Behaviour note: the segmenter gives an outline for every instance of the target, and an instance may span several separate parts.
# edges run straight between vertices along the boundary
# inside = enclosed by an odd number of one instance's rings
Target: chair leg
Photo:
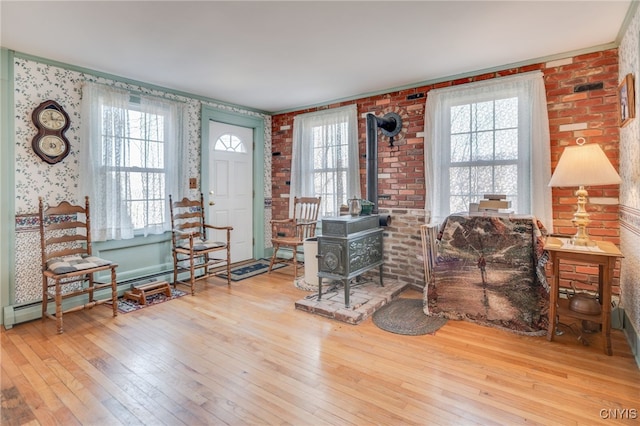
[[[42,318],[45,319],[46,317],[47,311],[48,297],[48,293],[47,289],[48,281],[47,277],[43,274],[43,283],[42,304]]]
[[[174,289],[175,289],[177,285],[178,273],[178,262],[177,253],[174,252],[173,256],[174,260],[174,272],[173,285]]]
[[[190,278],[191,294],[195,296],[195,274],[194,259],[193,252],[190,256]]]
[[[279,244],[275,244],[273,254],[269,266],[268,273],[271,273],[273,265],[274,265],[276,258],[277,253],[279,248]]]
[[[93,273],[85,275],[88,282],[89,287],[88,296],[89,302],[94,302],[94,292],[93,288],[94,284],[93,279]]]
[[[63,331],[63,322],[62,318],[63,314],[62,309],[62,298],[61,289],[60,285],[59,280],[56,279],[55,288],[55,295],[56,315],[56,319],[57,333],[62,335]]]
[[[294,280],[297,279],[298,271],[297,252],[297,246],[294,245],[293,248],[293,257],[294,275]]]
[[[116,274],[115,267],[112,267],[111,270],[112,295],[113,316],[116,317],[118,313],[117,293],[117,289]]]
[[[231,257],[229,245],[229,243],[227,243],[227,283],[229,287],[231,284],[231,265],[230,261]]]

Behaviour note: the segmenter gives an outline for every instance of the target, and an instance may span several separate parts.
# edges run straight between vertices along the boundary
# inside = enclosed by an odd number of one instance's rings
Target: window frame
[[[126,239],[164,233],[171,229],[168,201],[169,194],[179,200],[187,194],[187,163],[175,160],[183,157],[187,128],[186,103],[139,93],[134,94],[127,90],[93,82],[84,82],[82,86],[82,114],[81,137],[88,142],[81,151],[80,174],[82,178],[78,186],[80,194],[89,196],[91,204],[92,228],[92,238],[95,242]],[[155,115],[164,117],[157,135],[143,133],[154,128],[146,126],[155,120],[141,121],[143,134],[132,133],[129,115],[138,112],[146,119]],[[132,174],[141,172],[146,173],[146,182],[152,184],[144,186],[141,179],[138,194],[133,193],[129,184]],[[147,149],[155,140],[148,136],[164,136],[157,156]],[[145,150],[143,154],[131,157],[129,151],[137,140],[142,140]],[[156,162],[151,168],[149,163],[130,163],[130,159],[141,160],[143,155]],[[133,216],[128,212],[139,213],[137,218],[143,218],[143,222],[136,220],[137,229],[133,230]],[[142,199],[144,207],[136,211],[133,207],[136,199]],[[148,178],[159,170],[162,174],[158,182]],[[148,212],[162,223],[150,223]],[[152,186],[153,192],[147,191]]]
[[[553,225],[551,191],[548,185],[551,175],[550,133],[544,76],[543,71],[531,71],[504,77],[495,78],[430,90],[427,94],[424,125],[425,145],[424,154],[426,195],[425,200],[425,209],[431,223],[441,223],[449,214],[448,192],[442,191],[443,171],[443,161],[442,144],[450,138],[443,129],[450,126],[445,111],[448,106],[482,100],[488,97],[498,99],[516,94],[524,100],[518,104],[519,118],[521,122],[518,135],[520,146],[529,151],[519,152],[518,167],[528,167],[528,172],[519,173],[518,179],[519,197],[518,208],[525,214],[534,216],[550,229]],[[528,187],[528,196],[519,188]],[[445,204],[447,209],[442,209]]]
[[[448,214],[456,213],[462,211],[468,211],[469,203],[477,203],[485,193],[506,194],[508,200],[512,201],[512,208],[515,213],[524,208],[529,211],[529,191],[525,194],[520,193],[517,188],[524,188],[523,182],[529,175],[529,163],[521,160],[528,157],[530,151],[526,140],[525,130],[527,126],[523,121],[524,112],[521,107],[523,103],[522,94],[516,93],[504,93],[500,91],[483,97],[471,100],[467,99],[462,99],[452,102],[445,102],[443,109],[444,119],[450,126],[444,131],[445,135],[442,141],[442,173],[449,179],[442,179],[440,190],[440,202],[449,205]],[[485,132],[491,132],[493,143],[492,152],[493,160],[482,159],[454,162],[452,158],[452,135],[461,134],[476,135]],[[492,189],[481,193],[471,193],[472,182],[469,182],[469,194],[451,194],[451,168],[467,168],[470,172],[473,167],[492,167]],[[453,133],[451,125],[452,109],[461,106],[470,106],[472,111],[475,105],[492,102],[492,127],[488,130],[474,130],[470,124],[468,132],[461,132]],[[515,129],[517,133],[516,147],[517,151],[517,158],[500,160],[495,159],[495,135],[498,130]],[[517,127],[496,128],[495,123],[496,119],[495,106],[496,102],[510,99],[516,99],[517,105]],[[517,170],[516,194],[512,194],[495,188],[495,167],[515,165]],[[457,211],[451,211],[451,197],[468,195],[467,207]],[[472,145],[473,141],[468,143]]]
[[[127,166],[126,165],[119,167],[115,165],[103,164],[102,166],[105,170],[105,174],[114,173],[122,173],[126,174],[126,180],[132,181],[131,174],[139,173],[144,175],[155,174],[162,174],[162,183],[163,191],[162,198],[153,197],[149,197],[148,184],[148,179],[141,179],[142,182],[147,181],[146,186],[143,182],[141,191],[146,197],[139,199],[132,197],[129,198],[123,190],[121,202],[127,205],[127,210],[132,221],[134,223],[133,204],[136,202],[144,201],[144,209],[147,213],[151,210],[149,206],[150,202],[161,202],[163,206],[162,213],[162,221],[159,223],[148,223],[144,224],[140,227],[133,226],[133,232],[134,236],[146,235],[145,229],[149,227],[160,227],[165,228],[170,227],[170,218],[166,206],[168,202],[169,195],[166,184],[168,172],[167,168],[168,160],[167,147],[170,142],[168,141],[170,113],[168,110],[152,113],[142,111],[139,97],[131,96],[126,113],[129,116],[127,122],[131,123],[131,111],[137,112],[142,116],[147,116],[154,115],[163,117],[163,139],[150,139],[149,137],[143,138],[142,135],[143,130],[140,129],[141,136],[137,138],[131,135],[130,130],[126,139],[127,141],[122,143],[120,148],[131,152],[134,141],[140,141],[145,147],[145,151],[142,155],[143,159],[148,158],[149,152],[147,146],[151,143],[157,143],[161,142],[163,146],[162,151],[162,168],[153,167]],[[102,107],[115,108],[102,103]],[[102,138],[109,137],[104,132]],[[101,128],[104,128],[104,122],[102,122]],[[140,123],[145,122],[141,118]],[[103,150],[104,148],[104,138],[103,140]],[[143,189],[147,186],[147,190]]]
[[[311,172],[313,176],[314,186],[314,195],[322,197],[320,214],[325,216],[329,214],[339,215],[339,211],[333,212],[328,212],[328,206],[346,204],[348,199],[349,159],[349,145],[348,130],[349,122],[345,120],[334,124],[316,125],[314,129],[321,129],[318,134],[314,133],[312,150],[314,159]],[[326,183],[334,180],[333,192],[330,185]],[[336,137],[330,140],[322,135]],[[324,160],[324,164],[318,164],[318,159]],[[335,125],[336,129],[326,130],[330,127]],[[336,163],[333,165],[327,165],[332,161]]]
[[[242,154],[246,154],[247,150],[245,142],[239,137],[233,133],[227,132],[218,137],[214,144],[214,150],[221,152],[230,152]],[[228,144],[222,139],[226,136],[228,136],[230,140],[230,144]],[[231,144],[235,140],[239,142],[235,145]],[[224,149],[220,149],[219,146],[223,146]],[[240,150],[237,149],[239,146]]]
[[[319,216],[339,215],[339,211],[341,203],[353,197],[361,198],[359,160],[357,105],[353,104],[347,106],[298,115],[294,117],[292,161],[290,188],[289,217],[293,217],[293,197],[322,196],[322,201]],[[336,167],[316,167],[316,151],[323,148],[343,152],[346,156],[341,166],[336,163]],[[318,193],[317,180],[322,175],[325,182],[336,179],[336,175],[341,173],[347,174],[341,180],[344,187],[341,193],[333,192],[334,196],[328,197],[330,190],[325,188]],[[335,144],[334,140],[329,141],[328,135],[333,136],[337,134],[344,135],[346,143]],[[322,141],[322,147],[316,145],[318,129],[322,129],[319,136]],[[325,131],[330,125],[336,128]],[[346,126],[339,131],[338,127]],[[335,154],[335,158],[341,157]],[[337,150],[336,147],[343,147]]]

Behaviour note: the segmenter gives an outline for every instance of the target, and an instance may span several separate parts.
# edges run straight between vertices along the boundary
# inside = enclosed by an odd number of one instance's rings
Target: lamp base
[[[573,224],[577,226],[577,232],[571,239],[571,243],[576,246],[594,246],[597,244],[589,238],[586,228],[590,222],[589,215],[586,210],[586,205],[588,194],[584,187],[585,186],[580,186],[576,192],[578,208],[577,209],[572,220]]]

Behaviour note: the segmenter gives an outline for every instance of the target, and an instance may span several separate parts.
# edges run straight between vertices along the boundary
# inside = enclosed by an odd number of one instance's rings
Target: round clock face
[[[39,115],[39,119],[43,126],[46,128],[54,130],[62,129],[66,123],[66,119],[60,111],[53,109],[48,108],[41,111]]]
[[[70,146],[69,141],[64,134],[70,125],[70,118],[61,106],[55,100],[48,100],[43,102],[34,109],[32,113],[32,120],[39,132],[32,138],[32,147],[37,156],[49,164],[55,164],[63,160],[70,153]]]
[[[46,155],[50,157],[56,157],[64,153],[66,148],[66,144],[60,137],[49,135],[42,138],[39,143],[39,147],[42,152]]]

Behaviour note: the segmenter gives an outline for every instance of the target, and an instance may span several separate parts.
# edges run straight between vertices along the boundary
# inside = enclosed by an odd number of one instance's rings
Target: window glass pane
[[[112,136],[106,136],[103,138],[105,141],[105,145],[103,145],[103,151],[102,155],[105,166],[115,166],[117,163],[117,158],[114,154],[114,150],[110,150],[105,147],[114,147],[116,144],[115,138]]]
[[[493,102],[484,102],[475,104],[475,130],[481,131],[484,130],[489,130],[493,129]]]
[[[163,224],[165,220],[164,200],[151,200],[148,204],[149,207],[147,220],[149,225],[153,225],[157,226]]]
[[[350,195],[346,194],[347,188],[348,164],[348,125],[346,122],[317,126],[313,127],[311,132],[313,147],[313,174],[315,195],[322,196],[322,204],[321,211],[322,215],[337,216],[340,211],[334,211],[334,206],[344,204]]]
[[[347,190],[347,183],[348,175],[347,170],[343,169],[336,173],[336,177],[338,184],[336,194],[336,202],[338,206],[347,204],[347,200],[349,196],[346,192]],[[333,213],[338,216],[339,212],[334,212]],[[352,193],[351,197],[354,195]]]
[[[469,197],[466,195],[456,196],[454,195],[450,197],[450,212],[452,213],[461,212],[465,212],[469,210]]]
[[[324,154],[325,150],[320,147],[316,147],[313,151],[313,168],[317,170],[320,169],[324,168],[325,160],[325,156]]]
[[[450,170],[450,194],[455,195],[468,194],[470,189],[469,186],[469,168],[465,167],[452,167]]]
[[[234,135],[231,140],[231,145],[233,149],[236,152],[238,152],[247,153],[245,145],[240,138],[239,138]]]
[[[471,168],[471,179],[473,183],[473,190],[474,194],[481,197],[485,194],[494,192],[493,177],[493,166],[477,166]]]
[[[326,194],[328,193],[327,189],[329,177],[330,176],[324,173],[314,173],[314,190],[316,194]]]
[[[497,130],[495,133],[496,142],[495,151],[495,158],[498,160],[516,160],[518,157],[518,129],[507,129],[505,130]]]
[[[459,105],[451,108],[451,134],[466,132],[470,132],[470,105]]]
[[[165,189],[165,173],[159,172],[157,173],[145,173],[144,177],[146,181],[146,197],[151,200],[151,199],[160,200],[164,199]]]
[[[468,133],[461,134],[451,134],[451,163],[460,162],[466,162],[470,160],[470,147],[471,145],[469,140],[471,135]]]
[[[164,143],[151,142],[147,145],[148,149],[146,157],[147,159],[146,168],[157,168],[161,169],[164,168]]]
[[[475,135],[476,139],[473,147],[472,161],[489,161],[493,160],[493,132],[480,132]]]
[[[517,165],[506,165],[502,166],[495,166],[495,188],[496,192],[506,194],[517,194]]]
[[[133,110],[128,110],[128,123],[129,125],[128,130],[128,134],[130,138],[142,139],[143,137],[141,126],[141,112]]]
[[[123,194],[123,198],[138,199],[138,200],[145,199],[146,195],[144,181],[142,173],[128,172],[123,172],[123,179],[128,179],[130,186],[128,194],[125,191]],[[128,188],[121,188],[126,191]]]
[[[123,143],[123,150],[127,153],[123,157],[124,167],[144,167],[144,160],[145,156],[144,143],[141,139],[129,139],[128,143]]]
[[[164,117],[157,115],[153,114],[145,115],[146,121],[145,135],[148,140],[159,141],[164,140]]]
[[[214,149],[218,151],[225,151],[241,153],[246,153],[246,147],[242,140],[238,136],[231,134],[224,134],[218,138],[214,145]]]
[[[144,219],[145,215],[145,206],[146,202],[143,200],[132,200],[128,202],[129,208],[129,213],[130,217],[135,229],[140,229],[144,227],[145,221]]]
[[[336,147],[337,158],[337,162],[336,166],[339,168],[346,168],[348,165],[348,146],[345,144],[340,144],[340,145]]]

